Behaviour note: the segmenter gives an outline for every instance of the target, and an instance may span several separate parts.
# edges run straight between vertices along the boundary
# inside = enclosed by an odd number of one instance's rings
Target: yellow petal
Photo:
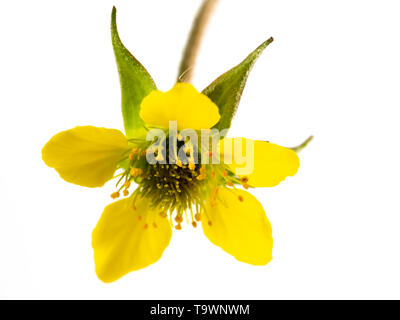
[[[206,207],[206,211],[202,216],[202,225],[204,233],[211,242],[220,247],[240,261],[255,265],[264,265],[271,261],[273,243],[271,226],[262,206],[258,200],[248,192],[241,190],[236,190],[225,188],[219,188],[217,200],[209,202]]]
[[[229,165],[234,173],[241,177],[247,177],[249,185],[255,187],[272,187],[277,185],[287,177],[295,175],[298,170],[300,163],[296,152],[284,147],[264,141],[260,141],[241,138],[224,138],[220,143],[221,160]]]
[[[94,127],[92,126],[81,126],[65,131],[61,132],[52,137],[42,150],[42,157],[44,162],[50,167],[55,168],[62,178],[67,181],[79,185],[89,187],[100,187],[107,181],[112,178],[117,166],[118,162],[122,160],[125,153],[129,150],[127,140],[123,134],[118,130]]]
[[[218,107],[206,96],[198,92],[191,84],[185,83],[178,83],[168,92],[155,91],[151,92],[148,96],[144,98],[141,104],[140,116],[147,124],[160,127],[169,128],[169,121],[177,121],[178,130],[187,129],[192,129],[197,130],[210,128],[218,122],[220,118]]]
[[[154,263],[160,259],[163,252],[170,242],[172,231],[168,219],[160,216],[159,213],[150,208],[150,203],[144,199],[137,199],[136,206],[136,210],[132,209],[131,201],[128,199],[118,201],[106,207],[92,234],[92,244],[94,251],[94,256],[96,272],[100,280],[107,282],[111,282],[116,280],[128,273],[148,266]]]

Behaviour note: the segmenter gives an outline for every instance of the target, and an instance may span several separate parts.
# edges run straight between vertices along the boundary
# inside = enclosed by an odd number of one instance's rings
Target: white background
[[[266,267],[255,267],[240,263],[207,240],[200,229],[195,230],[188,226],[176,233],[161,260],[148,268],[131,274],[112,284],[105,285],[95,277],[91,245],[91,232],[105,206],[110,203],[113,182],[100,189],[87,189],[64,182],[53,169],[46,167],[41,159],[41,147],[57,132],[79,125],[93,125],[122,129],[119,82],[110,39],[109,25],[112,5],[117,5],[120,35],[124,43],[151,73],[160,89],[167,90],[173,86],[183,45],[200,0],[87,1],[5,1],[1,3],[0,38],[0,298],[39,298],[224,299],[331,298],[400,298],[400,235],[399,174],[400,158],[399,138],[400,80],[400,2],[385,0],[302,0],[268,1],[222,0],[209,27],[198,62],[194,83],[201,90],[219,75],[239,62],[265,39],[273,35],[275,40],[258,61],[250,77],[230,135],[270,140],[285,146],[294,146],[313,133],[316,139],[301,154],[301,167],[297,175],[275,188],[254,190],[255,194],[263,204],[274,229],[274,260]]]

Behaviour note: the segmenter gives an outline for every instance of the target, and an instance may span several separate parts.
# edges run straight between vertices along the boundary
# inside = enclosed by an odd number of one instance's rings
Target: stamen
[[[133,177],[136,177],[142,174],[143,172],[143,170],[139,168],[133,168],[135,167],[131,168],[130,173]]]
[[[200,213],[196,213],[194,217],[195,217],[195,220],[200,221],[201,220],[201,216]]]
[[[123,192],[124,197],[125,196],[128,196],[129,194],[129,192],[126,188]]]
[[[111,194],[111,198],[114,199],[118,198],[120,196],[119,192],[114,192]]]
[[[194,221],[193,220],[192,225],[195,229],[197,227],[197,223]]]
[[[182,230],[182,227],[180,223],[176,225],[175,228],[177,230]]]

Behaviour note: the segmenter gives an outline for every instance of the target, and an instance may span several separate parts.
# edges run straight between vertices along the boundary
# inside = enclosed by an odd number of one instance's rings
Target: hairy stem
[[[193,72],[197,57],[198,53],[205,30],[209,20],[219,0],[205,0],[200,8],[194,21],[184,50],[178,74],[177,82],[190,82],[193,76]]]

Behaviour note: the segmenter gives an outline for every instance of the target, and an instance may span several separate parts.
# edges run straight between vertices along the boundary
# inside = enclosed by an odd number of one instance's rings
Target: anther
[[[194,221],[193,220],[192,225],[195,229],[197,227],[197,223]]]
[[[227,185],[232,187],[235,185],[231,182],[229,181],[228,180]]]
[[[126,181],[124,185],[124,186],[127,190],[129,188],[131,184],[130,181]]]
[[[194,163],[193,162],[189,162],[189,168],[191,171],[195,170],[196,167]]]
[[[223,172],[223,176],[226,177],[228,176],[228,173],[225,169]]]
[[[212,171],[211,174],[211,178],[215,178],[215,171]]]
[[[148,229],[148,224],[146,224],[148,223],[144,224],[143,228],[144,230]]]
[[[167,217],[167,213],[165,212],[161,212],[159,213],[161,217],[166,218]]]
[[[120,196],[119,192],[115,192],[111,194],[111,198],[114,199],[118,198]]]
[[[208,225],[211,226],[212,226],[212,222],[210,221],[208,221]]]
[[[243,196],[239,195],[238,198],[240,202],[243,202],[244,200]]]
[[[175,228],[177,230],[181,230],[182,228],[182,227],[180,223],[176,225]]]
[[[245,176],[240,179],[242,183],[246,184],[248,182],[249,178]]]
[[[142,174],[143,172],[143,170],[139,168],[131,168],[130,173],[133,177],[136,177]]]
[[[178,216],[178,214],[175,218],[175,220],[178,224],[179,223],[183,222],[183,217],[182,216]]]
[[[196,213],[194,217],[195,217],[195,220],[200,221],[201,220],[201,216],[200,213]]]
[[[128,196],[129,195],[129,191],[125,189],[123,192],[124,197],[125,196]]]

